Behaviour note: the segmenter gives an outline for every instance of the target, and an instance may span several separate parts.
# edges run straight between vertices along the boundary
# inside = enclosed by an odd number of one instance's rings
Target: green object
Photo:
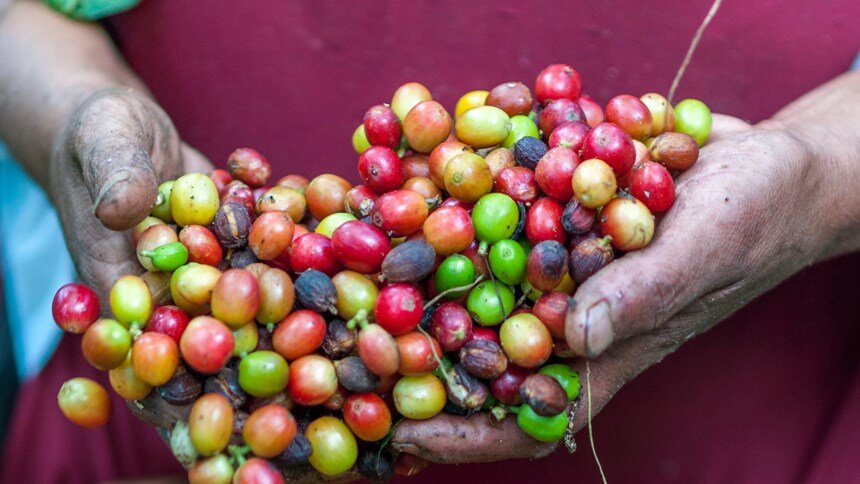
[[[538,128],[535,123],[530,117],[522,115],[516,115],[511,118],[511,129],[508,135],[502,144],[503,147],[510,148],[515,145],[518,141],[524,137],[532,137],[540,140],[540,134]]]
[[[256,322],[252,322],[242,326],[236,330],[233,331],[234,343],[233,356],[241,356],[245,353],[250,353],[257,347],[259,338]]]
[[[434,369],[432,373],[438,378],[443,381],[445,381],[445,373],[452,371],[454,366],[452,362],[446,357],[442,356],[440,360],[442,364],[438,366]]]
[[[520,287],[523,293],[528,295],[527,296],[531,301],[535,302],[542,296],[542,291],[535,289],[530,282],[526,279],[521,283]]]
[[[674,131],[685,133],[692,136],[700,147],[704,144],[708,137],[711,130],[712,116],[710,109],[702,101],[695,99],[684,99],[676,105],[674,110],[675,120]]]
[[[519,209],[515,201],[507,195],[499,193],[491,193],[481,197],[475,205],[472,212],[472,217],[477,239],[484,244],[493,244],[500,240],[511,238],[516,229],[519,221]]]
[[[486,148],[500,144],[508,137],[511,129],[511,119],[504,111],[496,107],[484,105],[471,108],[460,115],[457,119],[455,125],[455,133],[460,141],[475,148]]]
[[[315,232],[330,238],[333,232],[341,225],[349,221],[358,220],[355,216],[345,212],[337,212],[324,217],[315,230]]]
[[[489,254],[489,262],[490,268],[497,279],[508,285],[515,285],[520,283],[525,280],[527,261],[527,256],[521,245],[516,241],[508,239],[504,239],[499,241],[492,245]]]
[[[188,259],[188,249],[180,242],[172,242],[161,246],[149,251],[141,251],[141,256],[150,258],[152,264],[157,270],[167,272],[172,272],[185,265]]]
[[[532,250],[532,244],[524,234],[517,239],[517,241],[522,248],[524,250],[527,257],[529,256]]]
[[[554,442],[563,438],[568,425],[567,412],[563,412],[553,417],[544,417],[537,414],[534,411],[529,405],[524,404],[519,409],[517,417],[517,423],[521,430],[535,439],[544,442]]]
[[[455,254],[448,257],[440,264],[435,276],[435,284],[436,290],[440,293],[448,289],[465,286],[471,284],[475,279],[475,268],[470,258],[460,254]],[[445,296],[448,299],[455,299],[465,294],[468,290],[455,291]]]
[[[274,395],[284,390],[288,380],[288,366],[283,357],[272,351],[263,351],[252,352],[242,359],[239,365],[239,384],[248,394],[258,397],[266,397]]]
[[[159,185],[156,203],[150,214],[168,224],[170,224],[174,222],[170,206],[170,196],[174,181],[170,180]]]
[[[361,155],[365,151],[370,148],[370,144],[366,136],[366,133],[363,124],[360,124],[353,133],[352,140],[353,147],[357,154]]]
[[[43,0],[44,4],[70,18],[80,20],[94,21],[132,9],[139,4],[142,0]]]
[[[544,366],[540,369],[538,373],[550,376],[557,380],[565,390],[569,399],[574,400],[579,396],[581,389],[581,385],[579,373],[573,370],[568,365],[558,363]]]
[[[490,281],[484,281],[474,287],[468,296],[466,306],[468,311],[475,321],[482,325],[489,326],[497,325],[505,319],[506,315],[513,311],[515,303],[514,293],[508,286]]]

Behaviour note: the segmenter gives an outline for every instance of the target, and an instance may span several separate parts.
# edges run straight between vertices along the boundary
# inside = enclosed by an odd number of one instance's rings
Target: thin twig
[[[709,24],[719,8],[721,4],[722,0],[714,0],[714,1],[707,15],[697,31],[686,54],[681,66],[676,74],[669,91],[668,100],[671,103],[679,83],[688,66],[693,54],[697,47],[705,29]]]
[[[423,309],[425,310],[430,307],[437,302],[443,297],[455,292],[465,291],[473,287],[483,280],[484,276],[480,275],[471,283],[467,285],[450,288],[440,293],[435,297],[424,304]]]
[[[591,391],[590,368],[589,359],[586,359],[586,378],[587,400],[587,421],[589,440],[593,455],[601,476],[603,484],[607,484],[607,480],[604,473],[603,469],[595,448],[592,425],[592,404]]]

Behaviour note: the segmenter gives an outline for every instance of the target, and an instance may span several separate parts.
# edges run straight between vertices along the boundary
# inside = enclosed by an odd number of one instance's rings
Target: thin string
[[[586,358],[586,378],[587,400],[587,424],[590,444],[592,452],[600,473],[603,484],[607,484],[607,480],[595,447],[592,426],[592,404],[591,391],[590,368],[590,360]]]
[[[712,5],[707,15],[697,31],[686,54],[681,66],[678,71],[673,81],[669,91],[668,100],[671,103],[679,83],[689,64],[702,36],[704,31],[709,24],[721,5],[722,0],[715,0]]]

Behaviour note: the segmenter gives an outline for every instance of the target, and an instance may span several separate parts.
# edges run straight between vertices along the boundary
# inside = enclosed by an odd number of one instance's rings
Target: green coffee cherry
[[[188,259],[188,249],[180,242],[173,242],[158,247],[152,250],[145,251],[141,251],[140,255],[144,257],[149,257],[153,265],[157,270],[167,272],[172,272],[185,265]]]
[[[712,120],[712,115],[710,110],[703,102],[696,99],[684,99],[675,106],[675,131],[688,134],[694,138],[700,147],[705,143],[711,130]]]

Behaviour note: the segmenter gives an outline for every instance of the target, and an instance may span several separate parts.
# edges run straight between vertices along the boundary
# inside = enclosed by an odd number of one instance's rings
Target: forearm
[[[818,224],[821,230],[830,235],[830,243],[821,250],[824,258],[860,250],[860,191],[857,186],[860,176],[860,70],[842,75],[810,92],[781,110],[771,119],[799,140],[809,151],[807,173],[811,180],[816,180],[821,182],[796,187],[797,190],[818,190],[812,196],[822,202],[812,222]]]
[[[42,186],[47,186],[48,164],[55,141],[63,130],[70,115],[79,103],[97,89],[113,87],[131,87],[142,91],[146,89],[119,56],[107,35],[98,25],[71,21],[54,12],[40,3],[26,0],[10,1],[0,0],[0,136],[13,154]]]

